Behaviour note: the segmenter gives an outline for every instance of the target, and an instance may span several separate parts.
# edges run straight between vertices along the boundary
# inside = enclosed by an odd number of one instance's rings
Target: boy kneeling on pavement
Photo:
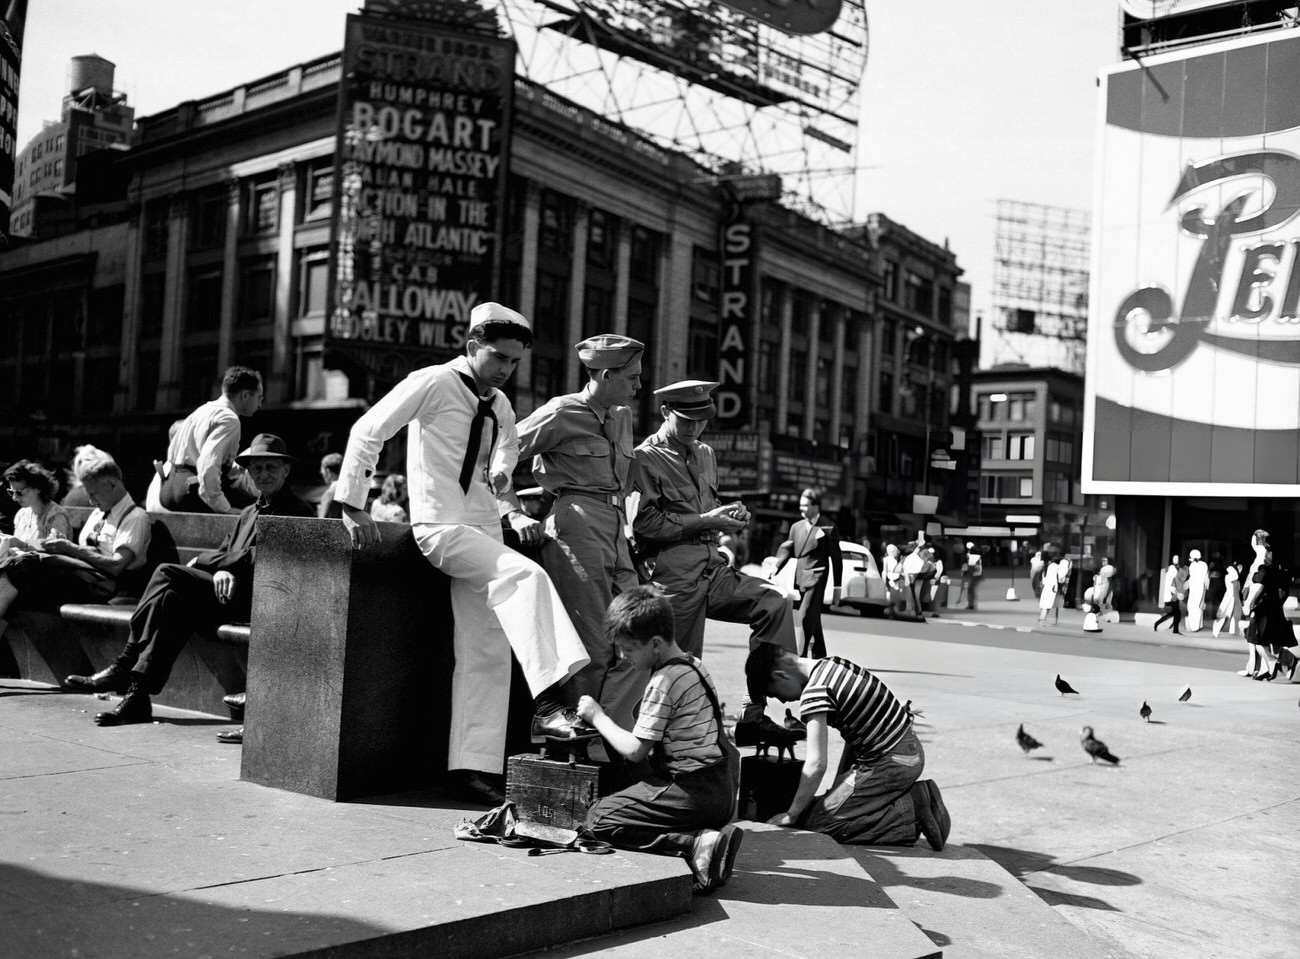
[[[837,657],[815,660],[797,656],[782,647],[761,643],[751,651],[745,667],[751,690],[766,687],[768,694],[786,702],[799,700],[799,718],[807,725],[807,753],[797,791],[787,811],[768,820],[772,824],[825,833],[843,844],[884,845],[912,845],[923,835],[936,852],[944,848],[951,822],[937,785],[931,780],[919,780],[924,768],[924,752],[905,707],[877,677],[853,662]],[[839,771],[829,791],[816,795],[827,767],[828,726],[838,729],[846,743]]]
[[[582,696],[577,706],[578,716],[596,728],[608,745],[634,764],[650,758],[650,774],[643,780],[599,800],[588,812],[584,833],[622,849],[684,857],[693,869],[695,892],[707,892],[727,883],[744,833],[732,822],[738,785],[738,754],[724,731],[721,711],[711,678],[699,659],[684,653],[674,639],[674,613],[669,601],[652,587],[639,586],[615,596],[606,613],[604,623],[607,636],[633,665],[652,673],[643,695],[633,731],[618,726],[591,696]]]

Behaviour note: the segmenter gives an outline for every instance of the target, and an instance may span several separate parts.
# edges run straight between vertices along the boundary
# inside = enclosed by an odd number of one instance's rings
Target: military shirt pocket
[[[570,446],[568,451],[574,456],[609,456],[609,445],[607,441],[600,438],[593,437],[576,440]]]

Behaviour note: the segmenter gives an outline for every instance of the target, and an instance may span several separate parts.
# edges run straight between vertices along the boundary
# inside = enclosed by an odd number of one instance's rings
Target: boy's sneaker
[[[707,892],[713,888],[711,876],[714,857],[719,845],[722,835],[719,831],[706,829],[701,831],[694,840],[688,861],[694,877],[693,890],[696,894]]]
[[[944,803],[938,785],[932,780],[926,780],[925,784],[930,796],[931,807],[940,828],[941,837],[945,845],[950,833],[951,823],[950,816]]]
[[[914,808],[914,815],[919,828],[934,851],[941,851],[945,844],[944,834],[932,805],[926,781],[917,781],[911,788],[909,792]]]

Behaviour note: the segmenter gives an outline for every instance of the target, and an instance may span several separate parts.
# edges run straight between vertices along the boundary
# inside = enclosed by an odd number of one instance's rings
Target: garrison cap
[[[685,418],[695,420],[706,420],[716,415],[716,407],[712,398],[712,393],[721,383],[713,381],[687,380],[671,384],[655,391],[662,404]]]
[[[531,322],[519,312],[495,302],[484,302],[478,304],[471,310],[469,318],[468,329],[492,322],[507,323],[520,326],[532,332]]]
[[[601,334],[585,339],[575,345],[579,358],[583,365],[589,369],[619,369],[629,364],[645,350],[645,344],[637,340],[618,334]]]

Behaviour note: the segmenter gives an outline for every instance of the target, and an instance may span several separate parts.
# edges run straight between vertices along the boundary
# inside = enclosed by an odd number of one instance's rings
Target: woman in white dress
[[[1216,639],[1226,624],[1228,635],[1236,635],[1240,621],[1242,609],[1240,589],[1240,580],[1239,563],[1229,563],[1224,573],[1225,591],[1223,598],[1217,610],[1211,633]],[[1240,671],[1239,675],[1250,675],[1250,669]]]
[[[1187,613],[1185,625],[1186,630],[1194,632],[1202,629],[1204,624],[1204,605],[1209,583],[1209,566],[1202,560],[1199,550],[1194,549],[1189,552],[1189,562],[1187,588]]]
[[[1043,570],[1039,598],[1039,614],[1038,621],[1045,624],[1049,611],[1055,613],[1059,596],[1060,584],[1059,577],[1060,563],[1053,561],[1048,561]]]

